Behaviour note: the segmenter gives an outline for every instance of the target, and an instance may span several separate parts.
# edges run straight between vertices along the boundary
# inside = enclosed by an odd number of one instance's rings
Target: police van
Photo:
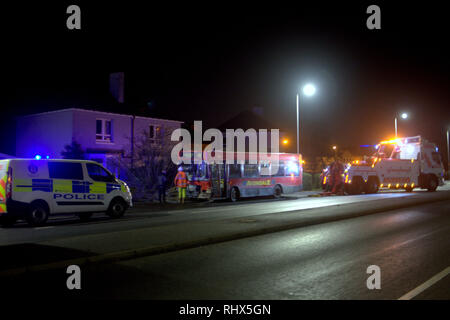
[[[132,207],[132,196],[126,183],[118,179],[106,169],[96,162],[85,160],[47,160],[25,159],[8,159],[0,161],[0,223],[4,225],[12,225],[19,219],[24,219],[32,226],[38,226],[43,225],[51,214],[75,213],[83,220],[89,219],[94,212],[105,212],[109,217],[117,218],[122,217],[128,207]]]

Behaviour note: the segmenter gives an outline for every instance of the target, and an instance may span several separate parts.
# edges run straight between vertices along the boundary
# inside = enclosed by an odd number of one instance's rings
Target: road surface
[[[382,192],[377,194],[346,196],[332,196],[316,198],[287,198],[278,200],[270,199],[243,201],[236,203],[222,203],[210,204],[206,203],[188,207],[184,209],[180,206],[170,206],[171,209],[162,209],[155,211],[147,211],[143,208],[131,209],[122,219],[116,220],[109,219],[102,213],[96,214],[90,222],[80,222],[76,217],[70,216],[50,220],[45,227],[29,228],[26,223],[19,223],[11,228],[0,228],[0,246],[22,243],[37,243],[59,239],[129,230],[173,224],[183,224],[187,222],[220,220],[239,217],[254,217],[260,215],[277,212],[279,213],[299,210],[332,206],[359,202],[363,204],[376,200],[399,198],[428,194],[426,191],[417,191],[412,193],[398,192]],[[446,185],[442,190],[448,190],[450,186]]]
[[[450,278],[448,274],[450,263],[450,201],[445,201],[322,224],[212,245],[115,263],[84,266],[82,270],[82,289],[78,291],[67,291],[65,269],[8,279],[4,284],[3,294],[27,296],[39,295],[44,292],[49,297],[100,298],[192,299],[397,299],[404,297],[415,299],[450,299]],[[367,268],[372,265],[379,266],[381,273],[381,289],[369,290],[366,285]]]

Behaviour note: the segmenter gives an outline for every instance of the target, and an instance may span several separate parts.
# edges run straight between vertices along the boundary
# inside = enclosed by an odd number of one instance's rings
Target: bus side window
[[[299,176],[299,167],[298,163],[292,162],[294,161],[288,161],[285,168],[285,172],[286,176],[292,176],[290,175]]]
[[[265,174],[270,173],[270,169],[271,165],[269,162],[261,162],[260,165],[260,174],[261,176]]]
[[[244,164],[244,177],[249,178],[254,178],[259,177],[259,166],[256,164]]]
[[[230,164],[229,167],[229,177],[232,178],[240,178],[241,176],[241,165],[239,164]]]
[[[278,171],[273,175],[276,176],[285,176],[285,166],[283,161],[280,161],[278,164]]]

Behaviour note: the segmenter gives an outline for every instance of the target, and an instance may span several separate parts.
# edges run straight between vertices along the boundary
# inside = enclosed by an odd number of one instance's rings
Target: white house
[[[101,163],[113,172],[116,170],[108,160],[113,157],[132,154],[133,141],[145,132],[152,143],[158,144],[162,142],[162,137],[169,135],[172,131],[181,127],[183,122],[179,121],[120,114],[74,108],[71,108],[19,117],[17,121],[16,144],[16,156],[30,158],[38,156],[53,158],[61,158],[61,153],[73,140],[80,144],[87,158]]]

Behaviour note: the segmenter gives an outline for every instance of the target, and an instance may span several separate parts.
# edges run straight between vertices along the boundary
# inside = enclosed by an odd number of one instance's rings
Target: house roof
[[[98,110],[93,110],[90,108],[65,108],[67,109],[62,109],[33,114],[26,115],[21,117],[28,117],[40,115],[51,114],[61,112],[73,111],[92,112],[105,114],[118,116],[122,116],[129,117],[136,116],[136,118],[149,119],[155,119],[153,120],[172,122],[179,123],[183,123],[183,121],[174,120],[157,118],[145,116],[141,116],[124,113],[119,113],[109,112]]]

